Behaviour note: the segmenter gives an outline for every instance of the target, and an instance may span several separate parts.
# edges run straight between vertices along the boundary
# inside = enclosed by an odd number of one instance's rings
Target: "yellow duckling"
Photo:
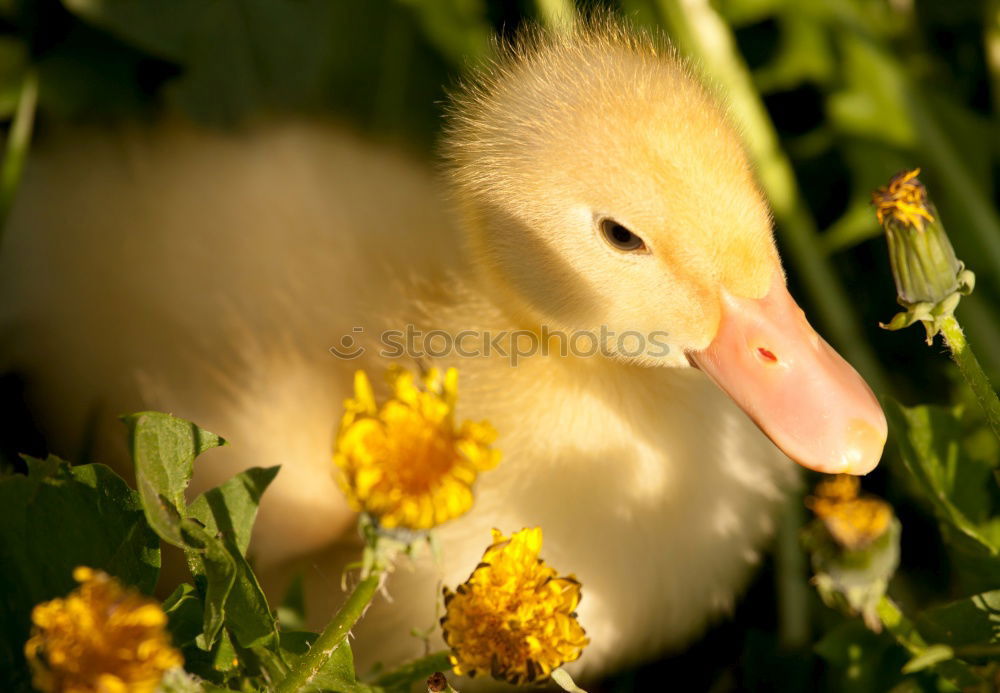
[[[332,477],[331,444],[356,369],[379,373],[398,360],[385,352],[384,330],[543,334],[598,334],[591,354],[535,350],[512,365],[509,354],[412,356],[402,363],[459,367],[459,418],[488,419],[499,432],[504,462],[480,479],[472,512],[439,528],[444,566],[421,563],[392,577],[392,605],[376,604],[357,636],[360,666],[418,655],[423,647],[408,631],[433,625],[438,584],[458,585],[477,562],[490,528],[544,527],[546,560],[576,574],[584,586],[579,616],[592,642],[571,672],[593,675],[685,643],[732,603],[773,527],[773,512],[796,477],[788,457],[818,471],[864,474],[877,465],[887,432],[881,409],[860,377],[814,332],[786,289],[768,212],[733,125],[672,50],[606,20],[561,35],[529,34],[455,94],[444,146],[448,166],[441,188],[427,168],[333,126],[299,122],[271,123],[231,136],[180,125],[53,135],[33,152],[0,258],[0,304],[12,362],[27,375],[36,412],[57,451],[73,457],[90,425],[97,430],[92,458],[124,462],[120,413],[155,407],[198,422],[232,442],[198,464],[192,491],[199,492],[252,465],[283,465],[262,506],[252,550],[274,596],[292,572],[305,565],[313,625],[321,625],[343,595],[336,586],[344,562],[354,557],[354,519]]]

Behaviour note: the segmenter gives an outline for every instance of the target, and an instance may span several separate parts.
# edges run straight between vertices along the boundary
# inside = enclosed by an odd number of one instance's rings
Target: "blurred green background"
[[[864,373],[876,390],[907,403],[971,401],[941,348],[924,348],[920,329],[886,333],[877,326],[897,312],[886,250],[870,204],[870,191],[903,168],[919,166],[960,256],[979,278],[976,293],[962,303],[959,316],[994,383],[1000,378],[1000,218],[997,214],[1000,86],[1000,0],[625,0],[582,4],[578,9],[610,8],[648,31],[664,31],[726,99],[747,133],[747,144],[775,213],[777,235],[793,289],[822,333]],[[177,112],[212,127],[238,128],[257,118],[300,112],[336,118],[372,136],[432,158],[448,88],[465,68],[490,57],[492,35],[512,36],[524,22],[553,23],[574,4],[566,0],[0,0],[0,116],[8,126],[7,152],[0,175],[0,213],[8,207],[30,136],[41,139],[56,124],[68,121],[108,124]],[[850,691],[937,690],[934,678],[902,677],[903,649],[822,606],[807,583],[807,567],[795,535],[806,514],[795,498],[775,552],[729,621],[714,628],[690,650],[604,681],[603,691],[683,690]],[[865,486],[891,500],[904,525],[902,567],[891,592],[898,602],[931,605],[971,593],[977,575],[954,560],[925,506],[914,498],[891,448],[886,462]],[[43,446],[24,413],[0,429],[3,449],[43,454]],[[973,412],[963,444],[988,473],[998,465],[997,444],[980,430]],[[17,380],[5,380],[6,400],[16,400]],[[989,515],[996,510],[996,487],[991,486]]]

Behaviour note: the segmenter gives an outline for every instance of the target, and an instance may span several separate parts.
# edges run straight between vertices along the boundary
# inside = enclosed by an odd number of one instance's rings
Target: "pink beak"
[[[887,435],[887,422],[878,401],[861,376],[814,331],[787,289],[781,276],[777,274],[767,295],[759,299],[740,298],[721,291],[722,316],[717,335],[706,349],[688,354],[689,360],[704,372],[737,403],[778,448],[802,466],[824,473],[868,474],[881,458]]]

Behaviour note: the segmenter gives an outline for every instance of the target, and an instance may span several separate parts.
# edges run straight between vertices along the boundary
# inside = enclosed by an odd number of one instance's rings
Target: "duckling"
[[[456,366],[460,373],[458,417],[492,422],[504,462],[478,479],[473,510],[437,530],[444,557],[419,559],[390,578],[391,604],[380,598],[355,635],[360,667],[420,655],[424,644],[408,632],[434,624],[440,584],[457,585],[477,563],[493,526],[507,532],[538,525],[545,530],[545,560],[584,584],[579,616],[592,642],[573,670],[590,677],[684,644],[732,605],[774,527],[774,513],[797,478],[791,460],[823,472],[868,473],[878,462],[887,432],[883,413],[862,378],[813,331],[787,290],[767,207],[730,118],[668,45],[602,18],[558,34],[530,30],[454,94],[443,146],[445,166],[441,176],[393,149],[367,142],[341,126],[297,120],[271,121],[228,135],[181,123],[56,133],[39,144],[28,166],[0,259],[0,308],[10,362],[26,374],[35,410],[55,450],[72,457],[87,434],[92,458],[126,465],[118,414],[147,407],[170,411],[224,435],[232,445],[209,453],[197,464],[191,493],[199,493],[249,466],[283,465],[263,500],[252,546],[265,586],[275,599],[294,572],[305,569],[311,625],[320,627],[342,598],[337,579],[354,553],[354,517],[333,480],[330,449],[355,370],[375,374],[400,361],[384,349],[386,330],[507,335],[574,334],[597,335],[588,354],[535,348],[514,362],[507,353],[404,355],[403,366]]]

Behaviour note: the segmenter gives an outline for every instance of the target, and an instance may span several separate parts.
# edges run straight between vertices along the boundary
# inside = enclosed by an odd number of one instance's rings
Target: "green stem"
[[[803,499],[799,494],[793,494],[786,502],[780,520],[775,557],[779,626],[779,642],[784,649],[793,650],[808,647],[810,638],[809,595],[806,560],[800,537],[801,528],[805,524]]]
[[[968,644],[970,645],[955,646],[953,649],[956,657],[963,658],[987,658],[1000,659],[1000,644]]]
[[[12,205],[15,193],[20,182],[30,143],[32,134],[38,95],[38,75],[33,69],[29,69],[24,78],[17,107],[8,136],[5,155],[0,170],[0,230],[4,226]]]
[[[890,598],[883,596],[877,606],[877,612],[880,620],[886,629],[896,640],[902,646],[913,655],[920,655],[927,647],[927,643],[919,633],[913,624]]]
[[[384,572],[377,569],[360,581],[350,594],[344,604],[311,646],[309,650],[283,680],[275,687],[275,693],[293,693],[310,690],[311,683],[318,676],[333,654],[339,647],[346,644],[346,638],[350,630],[361,617],[373,598],[381,582]]]
[[[791,163],[782,150],[776,132],[765,107],[753,84],[752,75],[737,50],[732,33],[708,0],[656,0],[662,22],[672,39],[704,72],[710,83],[718,86],[736,119],[743,127],[745,145],[755,165],[759,181],[769,200],[777,222],[777,230],[814,307],[833,340],[843,351],[845,356],[864,375],[875,390],[885,392],[887,381],[873,351],[861,331],[846,291],[827,260],[818,230],[800,194]]]
[[[415,681],[426,678],[437,672],[448,672],[451,668],[450,655],[449,651],[439,651],[418,659],[412,660],[389,672],[383,674],[376,679],[373,685],[390,690],[394,688],[407,685]]]
[[[986,416],[987,420],[995,435],[1000,439],[1000,400],[966,340],[963,330],[954,316],[950,316],[941,323],[941,332],[949,347],[953,359],[958,366],[964,378],[971,388]]]
[[[880,620],[886,629],[903,648],[916,658],[928,649],[928,644],[912,622],[889,597],[883,596],[877,606],[877,612]],[[932,667],[942,677],[955,685],[962,691],[983,683],[982,679],[961,660],[946,660],[938,663]]]

